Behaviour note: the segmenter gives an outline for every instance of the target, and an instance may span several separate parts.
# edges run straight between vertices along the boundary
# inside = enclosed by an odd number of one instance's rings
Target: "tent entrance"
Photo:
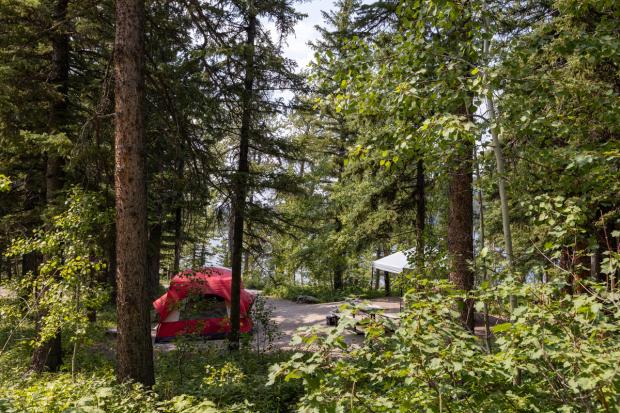
[[[228,317],[228,309],[224,298],[220,296],[211,294],[191,294],[181,302],[179,320],[190,320]]]

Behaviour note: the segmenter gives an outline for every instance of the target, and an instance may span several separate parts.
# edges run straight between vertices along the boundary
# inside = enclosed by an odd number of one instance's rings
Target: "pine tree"
[[[311,68],[316,80],[315,89],[312,98],[324,99],[339,88],[344,78],[343,70],[346,64],[347,42],[359,35],[355,23],[356,14],[359,10],[361,3],[356,0],[340,0],[334,4],[334,11],[322,13],[326,27],[316,27],[321,36],[312,46],[316,53],[316,60]],[[333,180],[335,187],[343,177],[348,148],[356,138],[356,132],[344,114],[329,106],[322,106],[319,116],[322,132],[323,155],[331,166],[332,170],[327,172]],[[332,253],[333,289],[342,290],[344,286],[344,275],[346,268],[346,253],[337,247]],[[338,238],[343,226],[341,216],[341,207],[332,200],[327,200],[332,206],[328,210],[332,222],[328,224],[334,238]],[[335,189],[327,187],[327,194]]]
[[[146,201],[143,104],[144,94],[144,0],[119,0],[116,5],[115,76],[116,124],[115,140],[116,162],[115,176],[116,190],[116,219],[117,297],[118,338],[117,343],[117,375],[120,380],[134,380],[148,386],[154,384],[153,353],[150,328],[147,263],[147,218]]]
[[[68,0],[56,0],[52,6],[52,33],[51,37],[52,51],[52,58],[50,82],[58,96],[52,104],[49,116],[49,133],[55,134],[64,132],[69,117],[68,108],[69,68],[70,70],[69,41],[67,15]],[[57,334],[51,339],[40,344],[33,353],[31,361],[31,368],[35,371],[40,372],[44,370],[57,371],[62,363],[62,336],[59,329]],[[49,208],[56,204],[59,193],[62,189],[64,182],[64,159],[53,149],[46,154],[46,202]],[[36,324],[41,324],[39,319]]]

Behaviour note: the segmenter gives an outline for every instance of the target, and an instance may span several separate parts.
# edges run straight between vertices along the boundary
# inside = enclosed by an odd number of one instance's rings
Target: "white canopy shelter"
[[[374,261],[372,261],[372,267],[373,271],[375,270],[386,271],[392,273],[399,274],[405,269],[412,269],[409,265],[407,255],[411,255],[415,250],[411,249],[406,251],[399,251],[393,254],[384,257]]]

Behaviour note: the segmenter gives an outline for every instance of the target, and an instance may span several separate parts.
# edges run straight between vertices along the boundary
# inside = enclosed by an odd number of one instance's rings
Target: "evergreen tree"
[[[144,95],[144,2],[140,0],[124,0],[116,2],[115,77],[116,126],[115,139],[116,165],[115,173],[116,194],[117,302],[118,333],[117,346],[117,375],[120,380],[134,380],[148,386],[154,384],[153,355],[150,327],[147,263],[147,217],[146,200],[143,103]]]

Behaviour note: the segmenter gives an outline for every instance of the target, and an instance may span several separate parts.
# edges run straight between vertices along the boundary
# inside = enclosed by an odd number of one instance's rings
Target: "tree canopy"
[[[307,47],[314,54],[308,66],[299,68],[285,47],[305,19],[297,0],[85,0],[0,0],[0,411],[147,411],[618,411],[620,388],[619,355],[620,191],[620,8],[611,0],[341,0],[314,3],[323,17]],[[223,321],[229,346],[218,357],[181,336],[172,350],[153,347],[148,337],[157,320],[151,306],[176,273],[215,265],[231,267],[231,303]],[[302,299],[333,302],[401,295],[398,322],[382,316],[358,319],[364,308],[345,303],[335,328],[300,333],[293,341],[294,355],[277,348],[267,355],[248,353],[248,342],[277,336],[270,303]],[[263,291],[252,314],[258,332],[252,340],[240,333],[240,294],[242,286]],[[408,268],[399,274],[373,270],[372,261],[399,251],[407,251]],[[366,338],[353,343],[342,337],[362,324]],[[51,392],[35,398],[49,378]],[[74,388],[76,398],[57,389]],[[125,406],[124,393],[136,400]]]

